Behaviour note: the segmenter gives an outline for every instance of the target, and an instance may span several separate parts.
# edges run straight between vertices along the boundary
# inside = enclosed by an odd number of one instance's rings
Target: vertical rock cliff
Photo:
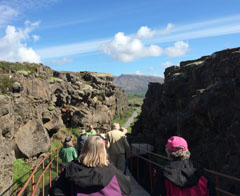
[[[193,159],[197,159],[204,164],[204,166],[221,172],[231,174],[240,177],[239,159],[240,155],[239,147],[240,133],[240,48],[222,50],[215,53],[210,56],[206,56],[196,60],[181,62],[179,66],[173,66],[165,70],[165,79],[164,84],[154,83],[150,84],[143,104],[141,116],[135,125],[133,131],[135,135],[140,134],[152,138],[159,153],[164,154],[166,141],[170,136],[179,135],[185,138],[188,142]]]
[[[80,128],[85,128],[88,124],[93,124],[98,130],[103,131],[109,130],[114,115],[119,115],[127,107],[127,97],[120,89],[113,84],[113,78],[110,74],[83,72],[60,72],[52,70],[48,67],[40,64],[18,63],[0,62],[0,172],[0,194],[12,184],[12,165],[15,158],[23,157],[28,158],[38,155],[49,150],[51,136],[59,130],[62,126]]]

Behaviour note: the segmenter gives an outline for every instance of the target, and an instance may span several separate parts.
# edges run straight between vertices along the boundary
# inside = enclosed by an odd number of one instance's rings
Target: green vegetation
[[[32,171],[31,167],[25,163],[23,159],[17,159],[14,161],[13,168],[13,181],[14,183],[13,190],[17,190],[15,189],[22,187],[28,178]]]
[[[96,72],[92,73],[92,74],[98,77],[112,77],[112,74],[110,73],[105,73],[107,72],[99,73]]]
[[[184,72],[178,72],[174,74],[173,75],[174,79],[179,77],[186,78],[187,78],[187,74]]]
[[[31,174],[33,168],[32,168],[22,159],[16,159],[16,160],[13,165],[13,186],[11,190],[13,196],[19,188],[22,188]],[[50,152],[54,152],[53,153],[46,161],[45,160],[44,167],[46,167],[51,159],[56,155],[56,151],[53,151],[62,145],[60,141],[53,141],[51,144],[51,148]],[[51,167],[51,180],[52,180],[57,177],[57,160],[55,159],[52,164]],[[41,165],[35,174],[34,173],[35,183],[38,180],[43,170]],[[45,184],[46,186],[49,182],[50,178],[49,174],[49,170],[47,170],[44,175]],[[27,193],[31,191],[31,180],[25,191],[25,193]],[[40,190],[42,186],[42,181],[41,179],[39,186]],[[61,163],[62,161],[60,157],[58,159],[58,163]],[[59,173],[61,172],[61,168],[59,164],[59,170],[58,168]],[[47,186],[44,187],[47,188]]]
[[[112,123],[115,123],[116,122],[120,124],[120,126],[124,126],[124,125],[127,121],[132,115],[135,110],[135,107],[129,107],[121,114],[119,115],[121,116],[114,116],[113,121],[112,119]]]
[[[135,117],[133,121],[127,129],[129,134],[130,133],[132,132],[132,128],[134,125],[139,119],[141,111],[139,110],[137,117]]]
[[[141,106],[143,104],[143,100],[145,96],[146,95],[140,94],[142,95],[138,94],[128,94],[128,103],[132,105],[137,104]]]
[[[137,90],[126,90],[124,91],[128,94],[134,95],[145,96],[146,92],[147,92],[147,88],[140,88]]]
[[[190,66],[202,65],[204,61],[195,61],[195,62],[187,64],[186,66],[185,64],[185,67]]]
[[[69,128],[69,129],[74,136],[79,137],[80,135],[81,130],[76,128]]]
[[[21,71],[25,71],[30,73],[30,74],[34,73],[37,67],[37,64],[27,63],[13,63],[4,61],[0,61],[0,69],[7,71],[15,71],[13,72]]]
[[[0,95],[1,93],[3,94],[7,94],[7,91],[8,93],[11,89],[15,81],[11,78],[8,77],[8,76],[4,76],[0,78]]]
[[[112,123],[117,122],[121,125],[119,126],[124,126],[124,125],[127,121],[133,114],[136,109],[137,111],[137,108],[141,107],[141,106],[143,103],[144,95],[142,94],[128,94],[128,101],[129,105],[130,105],[126,111],[122,113],[119,117],[116,116],[114,117]],[[140,114],[140,110],[139,109],[138,115],[127,129],[129,134],[130,132],[131,134],[132,127],[134,124],[138,119]]]
[[[53,77],[50,77],[50,83],[55,83],[56,82],[60,83],[64,81],[63,80],[59,78],[55,77],[51,76]]]
[[[51,111],[55,110],[55,106],[53,104],[49,104],[48,109],[50,111]]]

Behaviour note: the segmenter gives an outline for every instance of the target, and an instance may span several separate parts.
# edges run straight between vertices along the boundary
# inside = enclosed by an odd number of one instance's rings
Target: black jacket
[[[69,163],[65,169],[61,174],[59,178],[51,189],[49,194],[52,196],[67,196],[74,195],[73,190],[78,193],[92,194],[100,191],[112,183],[112,180],[115,176],[116,180],[121,192],[122,193],[118,195],[129,195],[131,191],[130,182],[130,178],[124,175],[121,171],[117,170],[113,164],[109,164],[108,166],[102,167],[95,167],[93,168],[87,167],[81,164],[76,160]],[[108,192],[111,193],[112,190],[108,189]],[[105,194],[110,195],[112,194]]]
[[[153,196],[163,196],[167,195],[165,180],[167,179],[167,181],[171,182],[176,187],[180,187],[178,188],[182,189],[188,188],[196,186],[199,182],[199,181],[203,176],[207,181],[207,187],[205,187],[209,192],[209,196],[215,196],[216,194],[215,185],[210,181],[209,177],[201,166],[195,162],[194,162],[190,160],[183,160],[179,161],[171,161],[158,171],[157,180],[156,184],[154,189]]]

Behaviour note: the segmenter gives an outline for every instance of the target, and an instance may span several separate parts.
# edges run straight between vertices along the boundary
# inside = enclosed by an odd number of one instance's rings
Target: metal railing
[[[131,146],[132,150],[134,148],[136,149],[134,154],[131,154],[136,157],[137,161],[136,165],[137,167],[137,172],[136,177],[138,182],[140,180],[140,176],[139,159],[141,159],[147,163],[149,167],[149,171],[150,191],[151,193],[153,190],[153,167],[154,166],[158,168],[162,168],[164,166],[160,164],[151,160],[153,156],[155,156],[165,160],[169,160],[169,158],[165,156],[160,155],[149,151],[147,150],[141,149],[137,147]],[[216,182],[216,188],[217,196],[225,195],[230,196],[240,196],[235,194],[234,194],[222,189],[220,186],[219,179],[219,177],[221,177],[228,180],[234,181],[238,183],[240,183],[240,179],[235,177],[218,172],[208,169],[204,168],[205,171],[210,174],[214,176],[215,176]],[[148,158],[145,157],[140,155],[140,152],[144,152],[148,157]],[[131,171],[133,171],[133,165],[131,162],[130,167]]]
[[[59,168],[58,163],[60,162],[58,161],[59,155],[59,147],[53,151],[52,151],[46,156],[43,159],[38,165],[34,167],[31,174],[27,180],[24,185],[20,190],[17,195],[17,196],[21,196],[27,188],[30,183],[31,183],[31,189],[32,191],[31,196],[35,196],[36,192],[37,191],[41,181],[42,181],[42,189],[41,191],[43,196],[45,195],[45,174],[49,169],[49,183],[48,183],[51,189],[52,183],[52,164],[55,159],[57,161],[56,166],[56,177],[58,176]],[[42,172],[38,178],[36,182],[35,181],[35,176],[38,171],[38,170],[41,166],[42,168]],[[48,164],[45,166],[47,159],[49,159]]]

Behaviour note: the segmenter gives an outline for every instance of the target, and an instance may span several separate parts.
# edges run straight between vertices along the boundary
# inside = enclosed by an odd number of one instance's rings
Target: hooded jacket
[[[102,167],[92,167],[94,168],[87,167],[81,164],[76,160],[75,160],[68,164],[63,173],[61,173],[60,178],[56,181],[55,185],[51,188],[50,193],[51,196],[110,196],[118,196],[129,195],[131,191],[130,183],[130,179],[121,172],[122,171],[117,170],[113,164],[109,164],[108,166]]]
[[[154,191],[153,196],[215,196],[216,194],[215,187],[213,183],[209,179],[204,170],[196,163],[190,160],[182,160],[180,161],[171,161],[160,170],[158,175],[156,187]]]

